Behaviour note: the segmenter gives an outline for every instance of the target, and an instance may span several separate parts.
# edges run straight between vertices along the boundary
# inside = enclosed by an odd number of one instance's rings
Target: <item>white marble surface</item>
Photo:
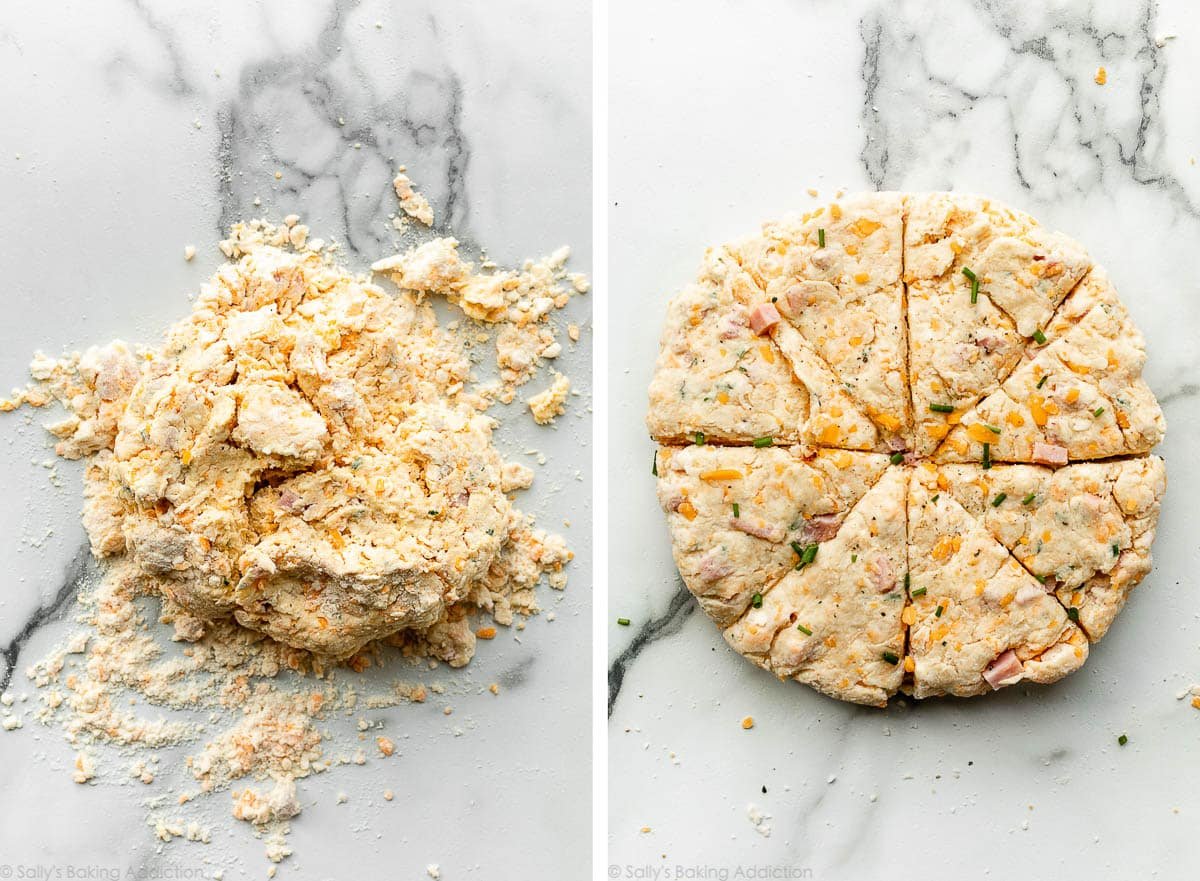
[[[591,10],[586,2],[447,3],[105,2],[60,4],[13,0],[0,8],[0,102],[8,111],[0,136],[0,388],[23,384],[29,356],[36,347],[53,353],[117,337],[148,343],[188,308],[187,297],[220,261],[215,246],[226,224],[243,216],[301,214],[317,235],[337,239],[358,269],[393,249],[391,173],[400,161],[432,200],[442,230],[453,230],[471,252],[483,244],[501,265],[572,244],[575,268],[590,272]],[[424,878],[427,863],[439,863],[443,879],[584,877],[590,840],[589,565],[589,444],[589,297],[570,306],[570,318],[586,325],[582,344],[568,347],[561,365],[583,391],[557,429],[540,429],[516,409],[497,434],[497,443],[515,458],[535,446],[550,457],[539,473],[540,502],[526,501],[545,526],[565,530],[578,555],[567,593],[544,597],[557,620],[534,619],[518,643],[504,632],[461,674],[430,674],[457,685],[452,695],[420,706],[364,714],[385,722],[402,755],[301,783],[304,814],[293,823],[294,857],[282,865],[280,878]],[[139,784],[78,786],[69,780],[73,752],[59,733],[26,719],[23,730],[0,733],[0,878],[28,877],[45,868],[98,867],[90,877],[264,877],[263,845],[230,819],[227,793],[178,813],[205,821],[223,816],[211,846],[176,841],[157,854]],[[61,592],[82,542],[78,469],[60,466],[65,486],[55,490],[37,463],[51,454],[38,418],[10,415],[0,419],[0,555],[0,676],[15,664],[12,694],[32,693],[22,671],[65,633],[64,606],[28,636],[21,631]],[[501,697],[477,691],[492,680],[502,683]],[[191,264],[181,257],[188,242],[200,251]]]
[[[610,618],[630,617],[629,629],[611,624],[610,853],[613,877],[809,877],[847,881],[873,877],[1192,878],[1200,855],[1200,714],[1174,695],[1200,678],[1200,544],[1192,517],[1200,481],[1195,452],[1200,419],[1200,266],[1195,259],[1200,232],[1200,127],[1194,93],[1200,70],[1200,31],[1192,3],[1009,3],[618,1],[611,16],[611,197],[613,314],[639,316],[612,337],[613,403],[610,432],[612,580]],[[885,711],[852,707],[773,678],[734,655],[676,580],[650,474],[651,447],[643,427],[644,398],[667,296],[691,277],[704,247],[750,230],[785,209],[815,204],[809,186],[829,200],[837,189],[955,189],[992,194],[1079,238],[1108,269],[1149,342],[1147,377],[1166,410],[1169,483],[1151,573],[1083,670],[1053,688],[1023,688],[973,701],[897,702]],[[746,815],[751,803],[770,816],[771,837],[761,837]],[[737,866],[778,866],[778,874],[734,875]],[[1109,73],[1103,88],[1091,79],[1101,63]],[[1179,37],[1158,48],[1154,37],[1173,32]],[[710,874],[674,875],[679,865]]]

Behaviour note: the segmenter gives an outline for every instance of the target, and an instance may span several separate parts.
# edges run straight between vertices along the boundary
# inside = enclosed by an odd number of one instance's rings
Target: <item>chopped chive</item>
[[[734,502],[732,505],[733,514],[734,518],[740,518],[740,508],[739,503]]]
[[[824,248],[825,246],[825,232],[824,228],[818,228],[818,241],[819,247]]]
[[[791,548],[798,557],[802,557],[805,551],[805,547],[795,540],[790,543]]]
[[[1045,374],[1039,381],[1035,387],[1040,390],[1043,386],[1049,377],[1049,374]]]
[[[1078,623],[1079,619],[1079,612],[1078,608],[1074,607],[1069,607],[1066,611],[1069,619],[1073,622]]]
[[[992,468],[990,445],[986,443],[982,445],[982,468],[985,470]]]
[[[904,458],[904,454],[901,452],[895,452],[890,456],[889,460],[891,464],[896,465],[901,463]]]
[[[1033,339],[1040,345],[1045,345],[1047,339],[1044,334],[1041,330],[1037,330],[1033,335]]]
[[[930,499],[931,503],[936,503],[940,497],[940,493],[938,493],[933,495]]]
[[[767,436],[754,439],[752,443],[754,447],[759,448],[769,447],[773,445],[774,442],[773,437]]]
[[[705,436],[703,432],[695,432],[694,437],[694,441],[695,445],[704,445],[706,441]]]
[[[812,635],[812,630],[802,624],[798,624],[796,629],[810,636]]]
[[[1104,413],[1105,409],[1102,405],[1093,411],[1093,416],[1098,418]]]
[[[658,476],[657,465],[657,451],[655,451],[652,462],[652,476]]]
[[[754,608],[762,608],[763,599],[762,594],[755,592],[752,597],[751,603]]]
[[[922,587],[911,591],[911,596],[915,598],[921,596],[925,595],[927,591],[927,587]]]
[[[1120,551],[1118,543],[1114,543],[1111,547],[1112,552],[1114,557],[1119,556]]]
[[[909,590],[911,583],[911,572],[906,571],[904,578],[904,586],[905,590]]]
[[[856,554],[852,554],[851,557],[851,562],[856,564],[858,555]]]
[[[944,611],[944,607],[939,604],[935,610],[935,617],[940,618]]]
[[[991,503],[992,507],[997,508],[1004,502],[1007,497],[1006,493],[1001,492],[995,496]]]
[[[945,413],[954,413],[954,406],[947,404],[930,403],[929,408],[932,412]]]
[[[801,557],[801,564],[806,565],[810,564],[814,561],[819,549],[819,545],[813,544],[806,547]]]
[[[1043,575],[1034,575],[1035,579],[1039,581],[1040,584],[1045,584],[1047,576]]]
[[[900,659],[896,654],[890,651],[884,651],[881,656],[883,660],[892,665],[898,664]]]
[[[1126,734],[1121,734],[1117,740],[1119,745],[1122,746],[1126,745],[1128,742],[1128,738]]]
[[[1002,429],[993,425],[984,423],[984,427],[988,430],[997,435],[999,435],[1002,433]]]
[[[1034,501],[1036,497],[1036,493],[1030,492],[1022,501],[1022,505],[1028,505]]]
[[[617,619],[618,625],[625,626],[629,626],[631,622],[629,618],[622,617]]]
[[[977,303],[979,288],[979,282],[975,273],[965,266],[962,270],[963,274],[971,281],[971,288],[970,301],[973,305]]]

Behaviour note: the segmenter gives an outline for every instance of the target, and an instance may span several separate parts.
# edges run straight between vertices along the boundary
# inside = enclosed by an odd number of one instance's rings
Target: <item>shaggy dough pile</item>
[[[224,264],[194,301],[192,312],[168,331],[162,346],[136,354],[119,342],[59,362],[39,357],[32,370],[39,384],[22,397],[26,403],[64,402],[71,416],[52,427],[63,457],[94,456],[87,471],[84,521],[96,556],[132,560],[153,592],[161,593],[195,619],[183,629],[202,630],[204,621],[228,617],[291,646],[338,659],[352,656],[367,643],[405,631],[423,637],[436,655],[457,665],[467,662],[475,646],[464,604],[505,607],[505,578],[521,581],[543,572],[559,573],[569,556],[561,539],[532,532],[504,494],[529,483],[525,468],[505,465],[492,445],[486,398],[466,389],[470,367],[464,352],[410,286],[395,296],[347,271],[294,235],[295,225],[276,228],[261,224],[236,227],[224,250],[237,260]],[[415,259],[409,254],[390,262],[401,275]]]
[[[685,582],[736,650],[763,667],[842,699],[881,706],[900,689],[917,696],[978,694],[1020,681],[1051,682],[1078,668],[1151,566],[1150,551],[1165,483],[1164,462],[1149,453],[1166,430],[1161,410],[1143,379],[1144,342],[1109,282],[1079,244],[992,200],[954,194],[877,193],[853,198],[765,225],[759,234],[707,252],[699,278],[671,302],[651,390],[647,426],[661,446],[655,460],[659,497],[670,525],[674,556]]]

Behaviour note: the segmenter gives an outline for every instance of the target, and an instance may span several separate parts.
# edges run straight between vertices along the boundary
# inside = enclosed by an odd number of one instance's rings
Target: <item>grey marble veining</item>
[[[322,2],[307,4],[114,0],[61,7],[19,0],[0,9],[0,96],[10,113],[0,137],[0,187],[6,208],[0,223],[0,387],[22,384],[34,349],[55,353],[117,338],[149,344],[188,309],[188,299],[222,259],[215,246],[236,219],[299,213],[317,236],[338,242],[353,269],[436,234],[454,234],[471,257],[483,247],[502,266],[572,245],[572,269],[591,273],[591,12],[589,4]],[[590,448],[590,297],[580,297],[562,318],[585,327],[581,343],[567,346],[557,365],[582,392],[555,428],[534,427],[519,399],[503,417],[495,441],[508,458],[533,464],[532,447],[549,458],[520,504],[549,529],[563,532],[577,556],[566,593],[543,592],[547,612],[520,634],[503,631],[463,671],[434,670],[422,679],[447,683],[447,694],[420,705],[329,719],[339,752],[355,742],[358,715],[383,723],[398,756],[306,780],[281,878],[424,877],[426,864],[438,863],[444,878],[584,877],[590,860],[590,741],[564,732],[590,730],[590,621],[590,477],[579,453]],[[101,748],[98,783],[81,787],[70,780],[75,751],[57,728],[42,728],[31,717],[38,696],[23,671],[71,631],[76,581],[91,570],[80,522],[80,466],[53,461],[43,413],[0,414],[0,553],[0,691],[12,693],[24,727],[0,736],[0,873],[89,866],[130,878],[175,870],[177,877],[263,877],[263,843],[230,817],[227,792],[170,812],[213,827],[213,844],[158,843],[144,823],[155,795],[172,801],[195,782],[164,771],[154,788],[126,779],[130,757]],[[436,227],[396,232],[387,216],[398,210],[390,181],[401,162],[434,206]],[[163,751],[163,767],[176,767],[203,742]],[[198,248],[194,261],[183,260],[184,244]]]
[[[613,341],[610,521],[610,861],[614,878],[735,877],[736,868],[769,867],[775,876],[851,880],[877,877],[1182,878],[1200,855],[1194,828],[1200,812],[1200,769],[1193,759],[1200,714],[1175,695],[1200,679],[1200,597],[1193,586],[1200,556],[1189,513],[1200,479],[1192,448],[1200,417],[1199,296],[1200,123],[1193,93],[1200,71],[1200,30],[1187,3],[850,2],[620,2],[613,4],[610,139],[613,314],[638,316]],[[1019,687],[975,701],[896,701],[882,711],[839,704],[793,683],[778,682],[732,653],[704,615],[691,612],[674,569],[649,467],[643,408],[667,298],[692,277],[705,247],[751,231],[763,220],[829,200],[840,189],[965,190],[994,196],[1081,240],[1109,273],[1148,341],[1146,377],[1166,411],[1169,485],[1154,551],[1155,567],[1081,671],[1051,688]]]

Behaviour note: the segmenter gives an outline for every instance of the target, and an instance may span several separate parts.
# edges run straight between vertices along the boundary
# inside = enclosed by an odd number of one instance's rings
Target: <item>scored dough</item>
[[[1013,675],[1035,682],[1053,682],[1082,665],[1088,654],[1088,641],[1053,596],[1008,553],[1006,549],[939,484],[936,466],[926,462],[914,468],[908,505],[910,592],[917,591],[912,607],[915,611],[909,634],[909,652],[914,662],[911,690],[916,698],[945,694],[968,696],[985,692],[990,687],[984,671],[1008,651],[1014,652],[1023,669]]]
[[[764,225],[760,233],[710,251],[698,280],[672,302],[651,392],[648,426],[661,447],[656,455],[659,500],[667,514],[676,564],[687,586],[735,649],[760,666],[844,700],[880,706],[899,690],[918,697],[980,694],[1020,681],[1050,683],[1080,667],[1146,573],[1166,479],[1163,461],[1149,453],[1166,431],[1161,410],[1141,376],[1146,345],[1105,274],[1079,244],[992,200],[965,195],[880,193],[860,196]]]
[[[802,547],[832,538],[851,509],[889,465],[886,457],[878,454],[772,448],[695,446],[679,449],[664,448],[657,453],[658,495],[670,522],[676,564],[688,586],[711,617],[720,625],[730,624],[748,608],[753,592],[763,592],[798,561],[793,542]]]

